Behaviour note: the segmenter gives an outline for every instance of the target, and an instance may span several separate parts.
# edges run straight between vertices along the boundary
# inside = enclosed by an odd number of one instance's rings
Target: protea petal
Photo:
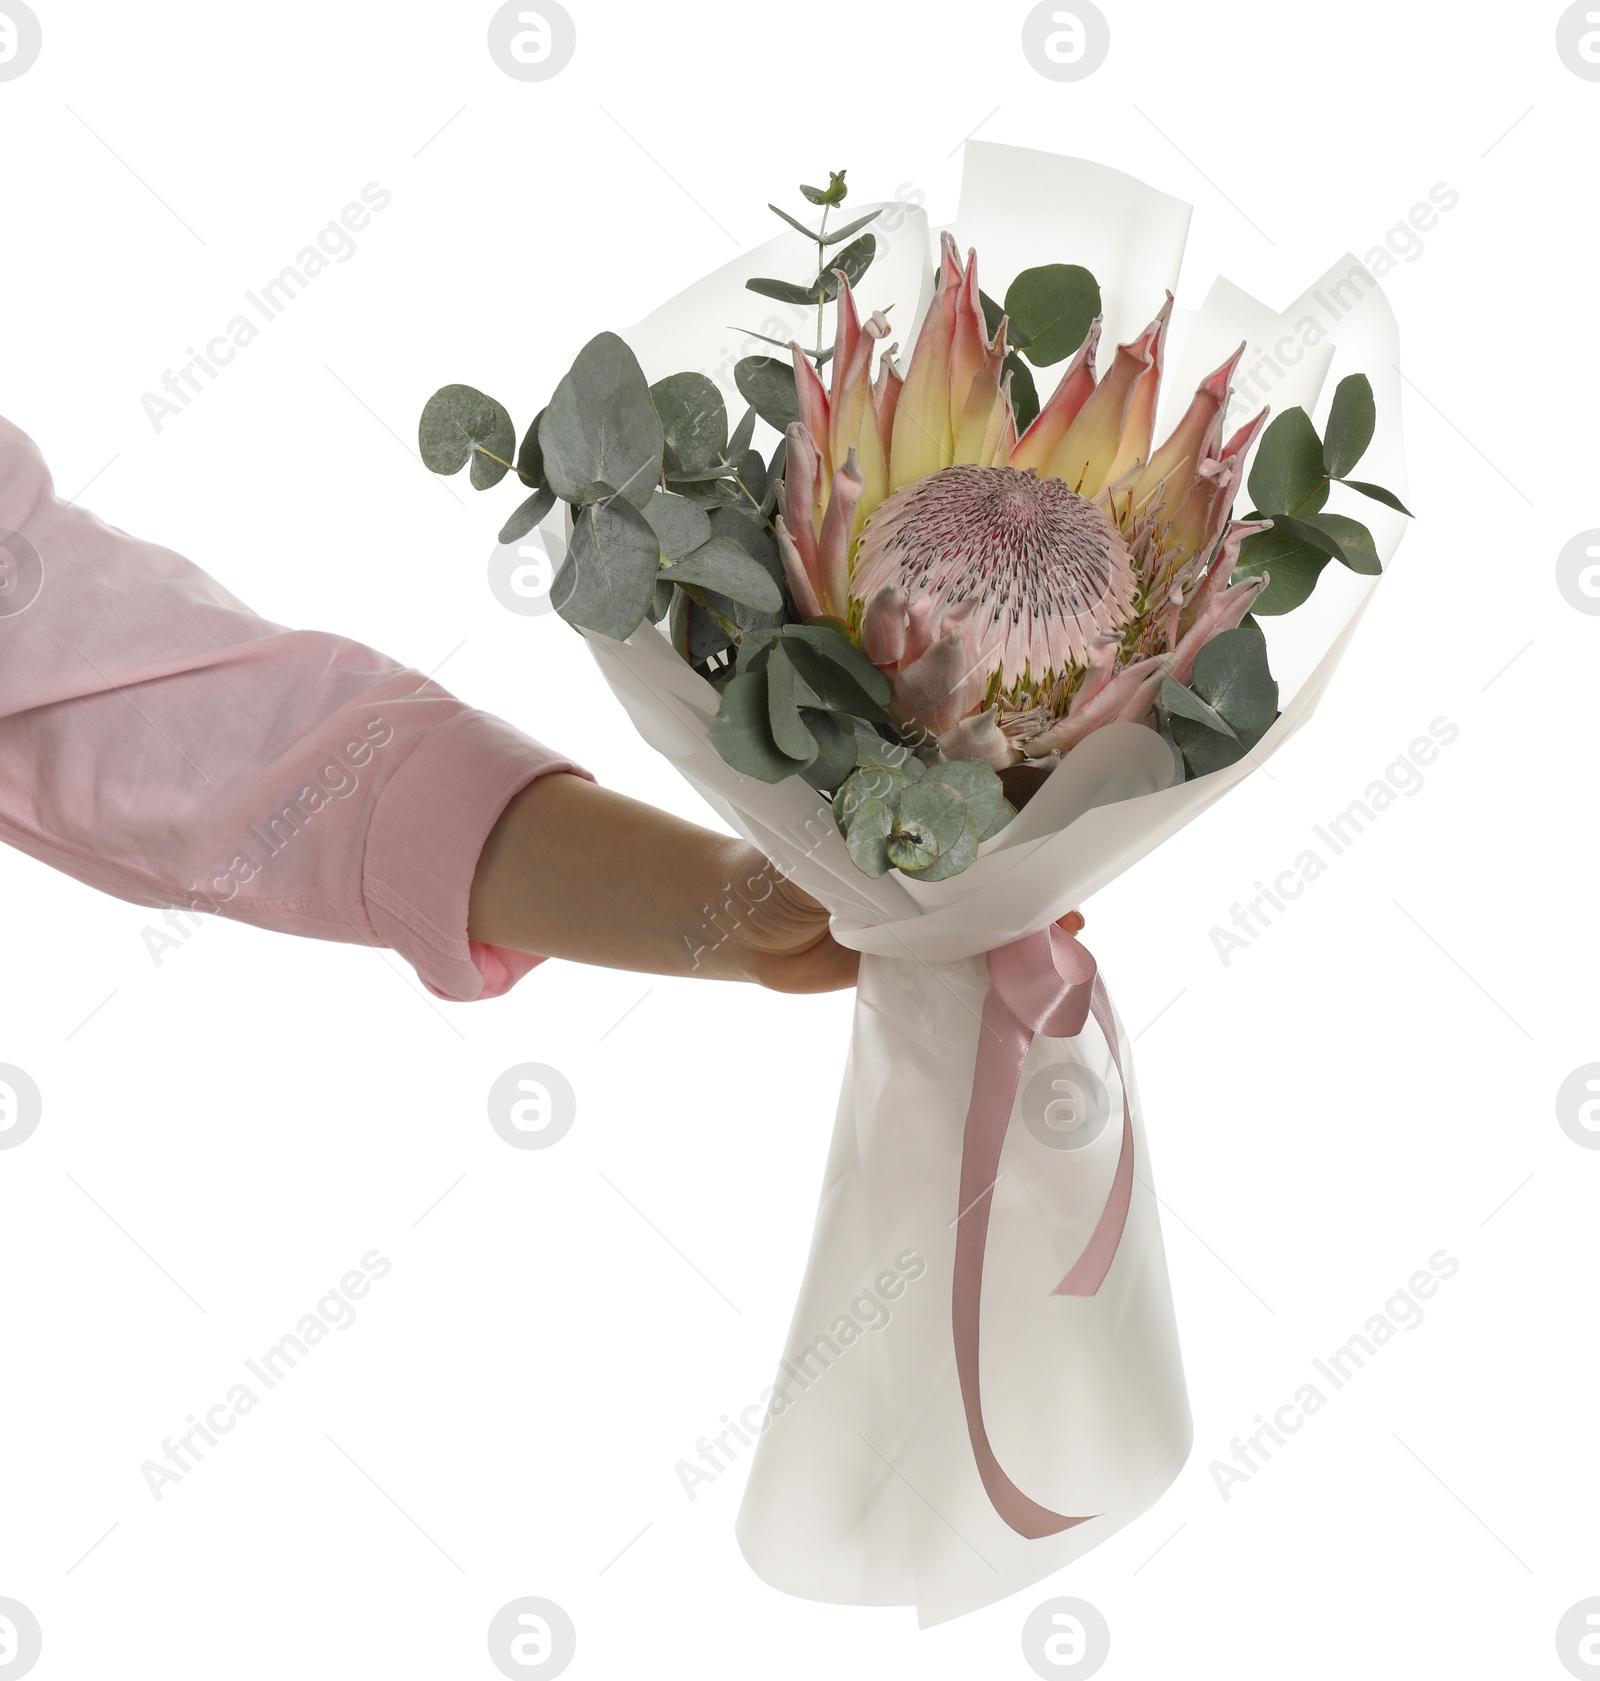
[[[1107,482],[1109,472],[1122,447],[1125,426],[1136,388],[1154,367],[1152,348],[1156,339],[1143,334],[1139,339],[1118,347],[1110,370],[1069,426],[1044,470],[1087,498],[1096,496]],[[1159,321],[1152,333],[1159,337]]]
[[[949,362],[949,412],[953,436],[959,434],[975,385],[985,374],[991,346],[980,299],[975,251],[969,251],[966,267],[961,279],[955,306]],[[991,397],[998,388],[997,370],[988,381]]]
[[[830,447],[829,405],[827,395],[814,367],[797,342],[791,341],[800,422],[811,435],[823,464],[824,474],[831,474],[833,468]]]
[[[863,614],[860,637],[861,649],[872,663],[882,668],[895,668],[906,656],[908,617],[905,593],[891,585],[884,585],[866,604]]]
[[[824,510],[824,483],[821,457],[812,434],[802,422],[791,423],[786,432],[787,445],[783,484],[781,491],[784,513],[795,541],[808,567],[814,571],[816,564],[816,542]]]
[[[894,358],[898,347],[892,344],[881,359],[878,377],[873,389],[874,404],[882,449],[885,459],[890,457],[897,404],[904,382]]]
[[[1138,719],[1148,712],[1167,672],[1168,660],[1153,655],[1124,667],[1100,687],[1092,698],[1022,744],[1024,753],[1033,759],[1055,752],[1065,752],[1102,725],[1123,718]]]
[[[817,595],[824,613],[842,619],[848,618],[849,609],[850,551],[856,507],[863,488],[863,478],[853,446],[833,477],[831,494],[818,538]]]
[[[1096,317],[1053,394],[1018,440],[1007,458],[1007,464],[1025,470],[1031,468],[1043,472],[1065,433],[1094,391],[1096,382],[1094,368],[1095,358],[1102,327],[1102,317]]]
[[[970,618],[952,619],[941,636],[917,658],[904,665],[891,682],[891,711],[904,722],[918,724],[937,735],[953,727],[971,712],[987,686],[988,670]]]
[[[1235,521],[1229,524],[1204,577],[1192,593],[1180,615],[1179,624],[1180,634],[1186,634],[1194,624],[1211,610],[1213,602],[1230,586],[1241,546],[1248,537],[1272,529],[1272,521]]]
[[[1241,342],[1238,351],[1201,383],[1183,417],[1165,442],[1154,453],[1131,487],[1134,509],[1142,509],[1166,481],[1168,488],[1162,499],[1171,507],[1188,491],[1188,482],[1200,461],[1210,452],[1226,407],[1232,375],[1246,347]]]
[[[947,233],[942,238],[942,267],[939,285],[917,339],[896,408],[890,459],[890,490],[897,490],[949,464],[953,439],[949,392],[949,360],[962,274],[953,241]]]
[[[1105,476],[1105,482],[1113,483],[1149,458],[1161,377],[1166,335],[1173,305],[1173,294],[1169,291],[1157,317],[1135,343],[1134,349],[1148,357],[1148,364],[1137,379],[1127,410],[1119,449]]]
[[[797,613],[803,621],[822,616],[822,608],[817,596],[812,577],[784,518],[780,515],[773,523],[789,589]]]
[[[938,736],[937,745],[942,756],[949,760],[984,760],[1000,770],[1017,762],[1021,756],[1019,748],[999,727],[996,710],[991,708],[962,720]]]
[[[1199,616],[1183,635],[1174,654],[1171,674],[1176,681],[1187,683],[1192,675],[1196,658],[1206,644],[1224,631],[1236,627],[1248,612],[1255,598],[1268,584],[1268,574],[1262,573],[1220,589],[1210,598]]]
[[[836,336],[837,349],[833,361],[832,389],[829,399],[830,452],[832,460],[842,462],[850,444],[859,441],[866,411],[872,395],[871,360],[875,344],[888,334],[888,321],[880,312],[874,312],[864,324],[854,325],[848,336],[843,332]],[[849,314],[854,317],[854,305],[847,283],[841,286],[840,309],[849,306]]]
[[[830,410],[836,410],[859,343],[861,326],[852,290],[842,271],[835,270],[840,283],[835,315],[834,351],[831,360]]]
[[[1006,355],[1004,323],[970,383],[967,404],[956,428],[953,443],[953,462],[991,466],[1003,425],[1009,376],[1002,373]]]

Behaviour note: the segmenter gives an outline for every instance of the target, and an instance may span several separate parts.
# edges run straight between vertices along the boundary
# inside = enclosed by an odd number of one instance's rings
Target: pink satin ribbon
[[[1133,1128],[1110,1001],[1092,954],[1071,934],[1055,925],[988,953],[990,983],[984,1007],[971,1101],[963,1139],[952,1301],[952,1324],[956,1364],[972,1450],[985,1489],[999,1516],[1018,1533],[1031,1540],[1058,1533],[1099,1515],[1068,1516],[1052,1512],[1023,1494],[1002,1469],[989,1442],[982,1415],[979,1356],[982,1279],[993,1188],[1025,1058],[1035,1036],[1075,1038],[1092,1012],[1109,1044],[1123,1092],[1123,1131],[1119,1160],[1106,1205],[1081,1256],[1051,1294],[1090,1297],[1098,1292],[1117,1251],[1130,1208],[1133,1180]]]

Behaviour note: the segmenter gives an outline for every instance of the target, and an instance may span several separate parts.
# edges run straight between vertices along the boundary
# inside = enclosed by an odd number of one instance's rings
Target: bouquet
[[[1354,469],[1374,457],[1391,483],[1401,475],[1394,321],[1368,271],[1347,257],[1280,315],[1219,279],[1198,314],[1174,306],[1188,207],[1100,165],[969,142],[956,225],[934,244],[917,206],[880,203],[844,220],[845,171],[800,189],[814,220],[771,206],[790,231],[695,286],[629,331],[591,339],[520,440],[505,406],[466,385],[436,392],[419,424],[426,465],[524,490],[500,542],[542,535],[559,558],[551,603],[582,634],[631,720],[725,819],[831,911],[836,937],[864,952],[850,1052],[809,1265],[776,1381],[734,1428],[757,1445],[738,1528],[747,1559],[770,1583],[806,1598],[915,1606],[924,1625],[985,1605],[1058,1569],[1149,1507],[1182,1467],[1191,1432],[1143,1127],[1126,1037],[1072,910],[1257,767],[1311,712],[1408,517],[1397,493]],[[735,360],[683,370],[716,354],[755,297],[771,311]],[[1176,416],[1161,412],[1173,364],[1194,393]],[[1319,428],[1311,413],[1337,353],[1344,365]],[[1245,390],[1273,396],[1230,421],[1230,401]],[[894,1301],[864,1334],[859,1303]]]

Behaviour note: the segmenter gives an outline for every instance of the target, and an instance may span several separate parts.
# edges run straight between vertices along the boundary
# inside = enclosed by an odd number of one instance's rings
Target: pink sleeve
[[[433,682],[362,645],[331,634],[287,629],[261,619],[195,566],[170,550],[132,538],[58,498],[35,444],[0,418],[0,839],[99,889],[135,903],[220,914],[286,933],[394,948],[438,996],[463,1000],[499,995],[542,959],[467,939],[468,893],[484,839],[512,795],[548,771],[587,772],[496,718],[468,707]]]

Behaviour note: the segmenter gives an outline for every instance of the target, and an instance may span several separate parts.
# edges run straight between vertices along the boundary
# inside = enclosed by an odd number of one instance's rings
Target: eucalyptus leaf
[[[906,872],[914,875],[917,880],[931,882],[947,879],[968,868],[977,858],[979,846],[979,832],[969,823],[950,846],[942,850],[933,863],[922,869]]]
[[[1225,718],[1235,734],[1250,747],[1277,717],[1278,685],[1271,675],[1264,636],[1258,627],[1248,623],[1217,635],[1201,649],[1194,663],[1190,686],[1194,693]]]
[[[522,502],[502,527],[497,540],[502,545],[516,543],[543,520],[554,506],[557,499],[554,492],[545,487],[536,491]]]
[[[817,743],[817,757],[801,773],[804,780],[817,791],[827,793],[837,788],[853,769],[856,748],[854,732],[825,711],[807,708],[801,711],[802,721]]]
[[[541,487],[545,484],[543,458],[538,439],[538,430],[546,411],[542,408],[529,426],[520,444],[515,464],[519,476],[530,486]]]
[[[910,786],[914,778],[901,768],[887,765],[868,764],[860,767],[844,781],[833,799],[833,812],[841,831],[847,831],[861,808],[871,801],[884,802],[891,800],[900,789]]]
[[[1305,544],[1281,530],[1275,529],[1252,536],[1243,544],[1231,579],[1240,580],[1269,572],[1271,581],[1252,603],[1252,612],[1274,617],[1298,607],[1310,596],[1329,557],[1326,553]]]
[[[767,467],[764,491],[759,501],[759,511],[764,519],[770,519],[776,510],[778,488],[783,480],[787,456],[787,437],[780,440]]]
[[[757,415],[754,407],[747,407],[743,416],[727,440],[724,460],[738,460],[751,447]]]
[[[648,388],[662,427],[665,447],[671,450],[681,471],[695,471],[712,467],[724,461],[727,448],[727,416],[720,390],[706,375],[696,372],[685,372],[671,375]]]
[[[767,277],[755,277],[744,282],[747,290],[786,303],[803,307],[816,304],[821,298],[820,285],[803,286],[793,282]]]
[[[820,241],[825,246],[830,246],[846,240],[867,226],[883,212],[880,207],[838,229],[828,232]]]
[[[892,865],[908,873],[917,873],[931,866],[939,858],[939,846],[931,830],[918,823],[902,823],[898,816],[887,839],[885,850]]]
[[[1035,366],[1050,366],[1067,358],[1082,344],[1096,316],[1101,313],[1101,294],[1094,276],[1080,265],[1050,264],[1025,270],[1014,279],[1006,294],[1005,313],[1020,331],[1019,347]]]
[[[887,843],[894,825],[893,813],[885,799],[867,800],[857,808],[844,834],[847,851],[857,867],[870,877],[882,877],[891,865]]]
[[[469,386],[457,384],[440,388],[426,403],[419,422],[419,454],[430,471],[451,476],[471,459],[471,481],[475,489],[487,489],[505,476],[516,448],[516,435],[508,411],[500,403]]]
[[[1169,677],[1163,681],[1160,694],[1161,701],[1169,713],[1197,722],[1207,728],[1236,739],[1236,733],[1226,719],[1191,689]]]
[[[1002,368],[1010,377],[1010,394],[1018,433],[1024,432],[1040,412],[1040,401],[1031,371],[1015,351],[1009,351]]]
[[[783,605],[782,592],[767,570],[742,547],[726,536],[713,536],[665,569],[662,575],[674,583],[695,585],[714,592],[730,601],[766,612],[780,611]]]
[[[1323,465],[1328,475],[1340,479],[1352,470],[1370,444],[1374,434],[1376,415],[1374,396],[1370,382],[1364,374],[1354,373],[1341,380],[1335,391],[1323,442]]]
[[[1298,406],[1286,410],[1270,423],[1262,435],[1249,476],[1248,487],[1256,507],[1268,516],[1295,515],[1318,511],[1326,500],[1329,482],[1324,470],[1322,443],[1304,409]]]
[[[1342,562],[1355,572],[1365,575],[1379,575],[1382,569],[1370,530],[1362,523],[1346,516],[1324,512],[1300,520],[1276,519],[1274,524],[1305,543]]]
[[[926,776],[898,794],[896,801],[896,827],[908,836],[913,829],[931,838],[934,856],[955,846],[971,822],[967,801],[950,785],[937,779],[931,769]],[[903,869],[922,869],[934,860],[931,856],[919,862],[907,864],[897,857],[894,862]],[[895,849],[891,842],[891,858]]]
[[[887,706],[890,694],[889,681],[845,635],[821,623],[785,626],[783,634],[787,637],[808,644],[844,670],[872,700],[881,706]]]
[[[709,728],[709,739],[725,761],[737,771],[769,783],[778,783],[802,768],[798,762],[780,751],[772,739],[768,709],[767,680],[765,673],[735,675],[721,691],[719,709]]]
[[[1235,762],[1254,747],[1276,716],[1278,688],[1269,671],[1264,636],[1252,619],[1214,638],[1197,657],[1192,678],[1192,689],[1233,725],[1232,739],[1178,714],[1169,714],[1170,737],[1180,752],[1188,775],[1201,776]]]
[[[807,641],[791,636],[784,638],[787,653],[794,666],[802,673],[822,704],[832,711],[870,722],[890,724],[890,716],[882,703],[867,692],[855,674]]]
[[[1377,501],[1409,517],[1413,517],[1410,512],[1393,492],[1375,484],[1346,478],[1339,480],[1347,487],[1369,498]]]
[[[1002,797],[996,812],[989,825],[980,836],[980,841],[985,841],[1002,831],[1016,815],[1016,808],[1006,799]]]
[[[838,272],[842,271],[851,287],[856,287],[874,259],[876,248],[876,238],[870,233],[864,235],[834,255],[819,274],[814,290],[823,301],[830,301],[837,296],[839,289]]]
[[[687,498],[658,490],[642,505],[641,512],[656,534],[662,557],[669,561],[677,561],[707,542],[711,535],[711,522],[705,511]]]
[[[757,356],[743,359],[736,364],[734,371],[735,384],[740,393],[766,423],[782,434],[788,426],[799,420],[799,407],[793,364],[773,358]]]
[[[1004,801],[1001,781],[993,766],[982,760],[959,760],[940,763],[928,768],[922,784],[938,783],[951,787],[966,803],[970,820],[976,832],[981,835],[989,828]]]
[[[660,552],[656,533],[638,510],[621,498],[591,504],[577,513],[568,554],[552,585],[551,598],[561,616],[573,625],[624,641],[641,623],[654,596]]]
[[[776,205],[769,202],[768,207],[773,213],[794,229],[815,242],[818,236],[816,231]]]
[[[781,647],[774,647],[764,667],[768,688],[768,713],[772,739],[780,751],[802,764],[810,764],[818,753],[818,743],[800,716],[799,706],[810,694]]]
[[[610,484],[635,507],[643,506],[654,490],[661,473],[664,439],[662,425],[645,378],[631,349],[614,333],[601,333],[584,347],[552,398],[538,430],[547,482],[565,501],[579,501],[586,486],[600,479]]]

